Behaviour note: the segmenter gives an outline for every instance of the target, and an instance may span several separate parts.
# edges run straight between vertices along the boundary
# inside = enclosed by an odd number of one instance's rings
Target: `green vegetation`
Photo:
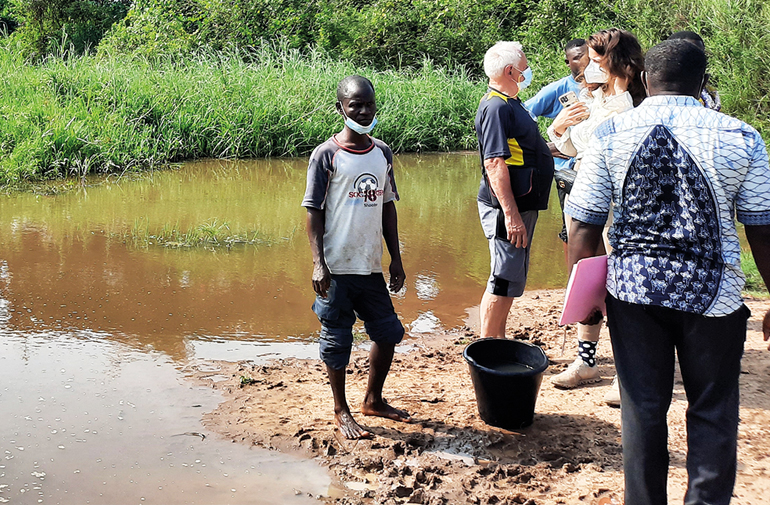
[[[303,55],[298,51],[266,45],[254,53],[230,52],[200,54],[178,63],[172,59],[154,60],[117,55],[107,57],[49,58],[38,66],[25,65],[10,43],[0,49],[0,118],[0,181],[8,184],[31,179],[104,172],[115,172],[156,166],[179,160],[208,157],[229,158],[305,155],[340,127],[340,120],[334,109],[334,91],[341,76],[357,72],[371,76],[377,89],[382,124],[376,132],[398,151],[428,151],[475,148],[472,120],[483,85],[472,83],[462,71],[451,71],[425,64],[423,68],[409,73],[375,72],[332,59],[318,51]]]
[[[744,294],[757,298],[766,298],[770,297],[770,293],[767,288],[758,270],[754,259],[752,255],[749,251],[741,251],[741,268],[746,276],[746,283],[744,287]]]
[[[200,246],[213,247],[225,247],[230,248],[237,245],[270,246],[275,242],[257,230],[245,232],[233,232],[227,222],[219,222],[216,218],[191,228],[185,232],[181,231],[178,223],[173,225],[166,223],[157,231],[152,231],[150,224],[146,219],[137,219],[130,231],[124,234],[124,239],[131,242],[134,246],[145,247],[156,245],[175,248]]]
[[[133,2],[129,0],[0,0],[0,28],[7,32],[17,31],[14,36],[21,42],[20,48],[24,56],[34,60],[38,60],[48,55],[71,47],[78,55],[94,50],[103,36],[115,22],[124,18]]]
[[[152,167],[189,159],[304,155],[340,126],[333,109],[333,90],[340,77],[355,72],[370,76],[377,87],[382,123],[376,133],[398,151],[440,151],[475,148],[472,120],[477,99],[484,87],[479,64],[486,49],[497,39],[522,40],[536,76],[524,99],[542,85],[565,74],[561,50],[566,40],[615,25],[636,33],[645,49],[678,29],[693,29],[704,36],[711,58],[710,73],[721,94],[725,112],[745,119],[770,139],[770,8],[768,0],[673,0],[663,5],[641,0],[528,0],[516,3],[493,0],[141,0],[0,0],[0,25],[13,34],[0,44],[0,184]]]

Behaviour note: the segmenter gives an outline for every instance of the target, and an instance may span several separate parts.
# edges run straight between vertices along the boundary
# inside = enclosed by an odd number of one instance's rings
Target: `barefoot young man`
[[[344,78],[338,85],[336,109],[346,121],[343,129],[312,152],[308,169],[306,194],[301,205],[307,208],[307,228],[314,264],[312,283],[317,296],[313,308],[322,325],[320,337],[320,355],[326,366],[334,398],[335,421],[342,435],[351,440],[371,436],[352,417],[345,395],[345,369],[349,361],[353,339],[352,328],[357,316],[364,321],[366,331],[372,341],[368,386],[361,408],[362,414],[409,422],[409,414],[388,405],[382,397],[383,385],[390,368],[396,344],[403,338],[404,330],[395,312],[388,291],[397,292],[402,288],[405,278],[399,248],[395,202],[398,198],[392,167],[392,152],[385,143],[368,135],[376,123],[375,91],[369,79],[355,75]],[[391,258],[389,287],[385,282],[381,265],[383,236]]]

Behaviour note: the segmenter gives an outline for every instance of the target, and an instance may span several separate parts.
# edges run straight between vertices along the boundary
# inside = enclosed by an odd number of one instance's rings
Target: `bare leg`
[[[481,337],[486,338],[486,337],[505,338],[505,329],[507,318],[509,312],[514,298],[495,295],[485,291],[481,301],[480,310]]]
[[[374,416],[383,417],[397,421],[410,422],[410,417],[407,412],[394,408],[387,404],[382,397],[382,392],[385,380],[390,369],[394,352],[395,344],[387,344],[372,342],[369,360],[370,364],[369,378],[366,395],[361,409],[363,414],[367,416]]]
[[[336,370],[327,365],[327,374],[329,378],[333,394],[334,402],[335,422],[341,434],[348,439],[357,439],[370,437],[372,435],[355,422],[350,411],[346,400],[345,387],[346,372],[345,368]]]

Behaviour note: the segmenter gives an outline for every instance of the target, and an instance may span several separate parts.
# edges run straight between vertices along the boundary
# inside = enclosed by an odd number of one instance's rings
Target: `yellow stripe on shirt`
[[[498,97],[502,99],[507,103],[509,97],[503,94],[493,90],[490,90],[486,95],[486,100],[490,100],[494,97]]]
[[[508,165],[520,166],[524,165],[523,151],[518,142],[515,138],[510,138],[512,139],[508,139],[508,145],[511,156],[504,161]]]

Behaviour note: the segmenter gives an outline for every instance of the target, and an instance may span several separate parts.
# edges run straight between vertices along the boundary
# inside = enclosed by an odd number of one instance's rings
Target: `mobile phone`
[[[573,104],[578,101],[578,97],[574,91],[569,91],[561,96],[560,95],[558,99],[560,103],[563,107],[567,107]]]

